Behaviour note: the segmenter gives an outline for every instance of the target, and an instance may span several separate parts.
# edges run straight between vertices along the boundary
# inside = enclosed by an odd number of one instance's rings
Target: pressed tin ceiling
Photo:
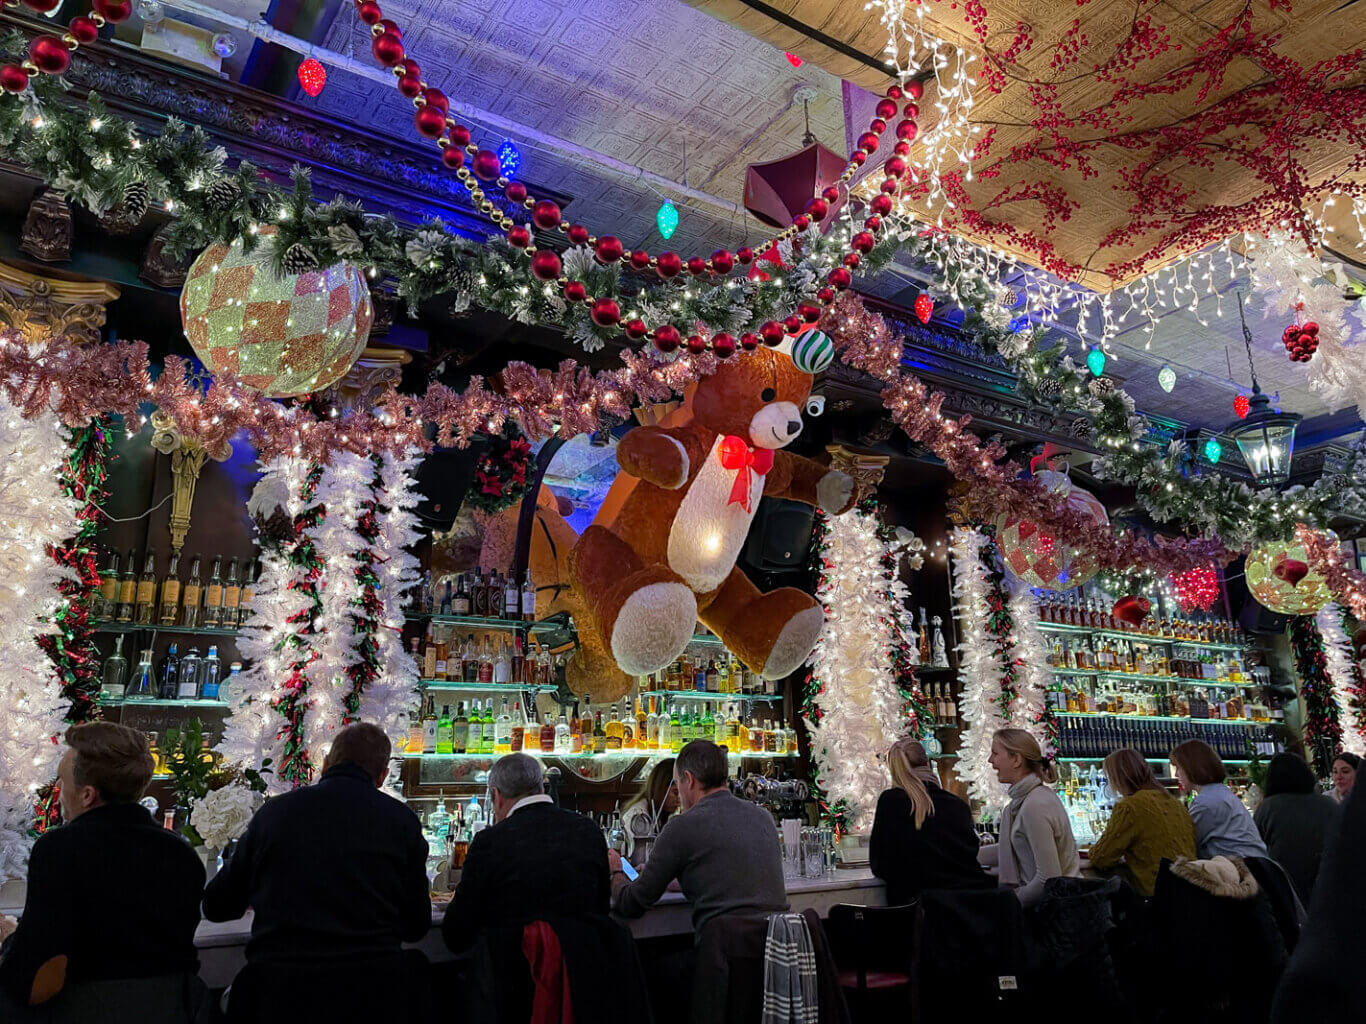
[[[957,3],[907,1],[906,10],[923,9],[926,31],[982,56],[972,122],[983,130],[972,181],[962,182],[962,203],[944,219],[958,234],[1014,252],[1024,260],[1103,292],[1205,246],[1226,222],[1254,222],[1269,210],[1275,190],[1334,179],[1365,184],[1361,139],[1366,123],[1362,65],[1352,52],[1366,44],[1366,4],[1341,0],[1086,0],[1045,3],[1004,0]],[[875,91],[892,81],[869,63],[883,56],[888,34],[875,11],[848,0],[689,0],[694,6]],[[1361,256],[1356,227],[1340,202],[1331,223],[1339,233],[1334,248]],[[932,124],[934,88],[922,102],[922,129]],[[980,36],[966,18],[984,11]],[[1159,82],[1162,92],[1145,94],[1142,87]],[[993,73],[1000,88],[987,87]]]

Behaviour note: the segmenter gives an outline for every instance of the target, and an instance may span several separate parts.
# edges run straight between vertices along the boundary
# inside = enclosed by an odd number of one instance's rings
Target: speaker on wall
[[[779,572],[803,568],[806,562],[814,525],[814,507],[793,500],[764,497],[761,502],[741,557],[747,564],[760,571]]]
[[[472,479],[475,462],[482,453],[482,446],[473,443],[468,449],[435,448],[417,464],[415,487],[424,498],[416,510],[419,520],[419,529],[425,532],[434,530],[449,531]]]

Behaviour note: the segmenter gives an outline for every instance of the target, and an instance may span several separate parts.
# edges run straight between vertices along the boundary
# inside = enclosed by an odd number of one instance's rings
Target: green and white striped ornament
[[[827,334],[818,330],[809,330],[798,335],[793,339],[791,357],[797,369],[815,375],[830,366],[834,356],[833,342]]]

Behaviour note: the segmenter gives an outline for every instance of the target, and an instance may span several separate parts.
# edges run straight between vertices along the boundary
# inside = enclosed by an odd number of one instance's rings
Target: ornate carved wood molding
[[[0,327],[12,330],[28,343],[45,343],[55,337],[65,336],[82,343],[98,342],[106,318],[106,305],[120,296],[119,287],[106,282],[73,282],[35,275],[0,261]]]

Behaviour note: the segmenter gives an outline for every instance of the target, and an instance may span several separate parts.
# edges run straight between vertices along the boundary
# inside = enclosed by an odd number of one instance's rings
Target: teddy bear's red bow
[[[747,444],[743,438],[733,435],[723,437],[719,450],[720,461],[725,470],[738,470],[727,504],[739,504],[747,511],[751,511],[750,496],[750,476],[751,470],[765,476],[773,467],[775,456],[772,449],[756,449]]]

